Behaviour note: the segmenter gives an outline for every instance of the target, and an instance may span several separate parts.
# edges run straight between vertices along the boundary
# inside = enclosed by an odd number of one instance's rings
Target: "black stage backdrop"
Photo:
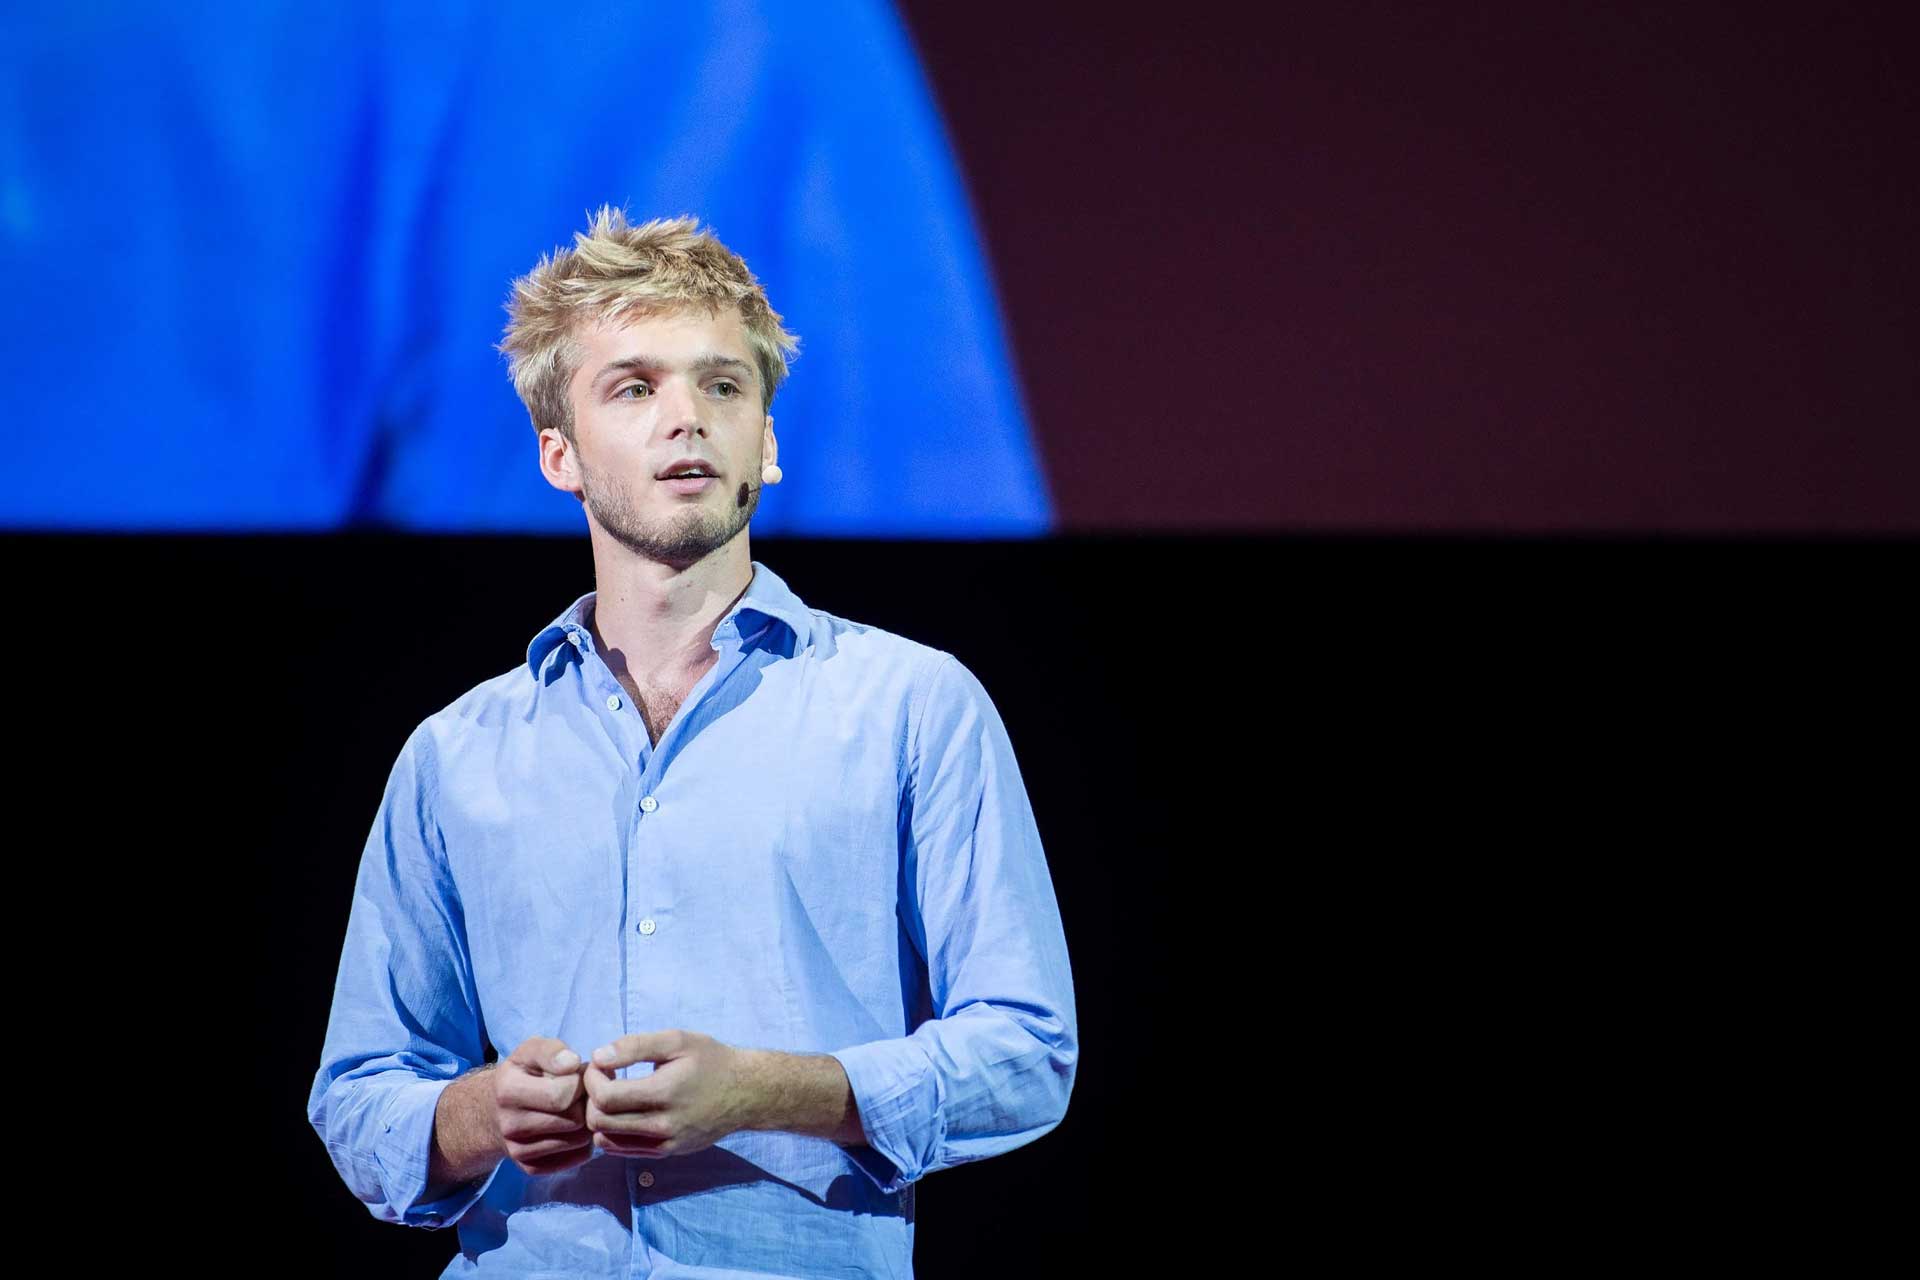
[[[1689,1043],[1787,995],[1769,978],[1820,917],[1817,908],[1756,907],[1856,847],[1848,824],[1894,790],[1900,754],[1863,751],[1856,731],[1892,713],[1900,581],[1910,581],[1911,546],[1851,544],[1067,538],[1035,543],[756,542],[753,551],[814,605],[951,650],[979,674],[1007,722],[1046,845],[1075,967],[1083,1061],[1066,1121],[1037,1144],[921,1183],[916,1263],[921,1276],[1056,1275],[1076,1265],[1222,1275],[1243,1248],[1299,1259],[1596,1257],[1621,1237],[1586,1235],[1591,1213],[1699,1211],[1702,1116],[1667,1131],[1627,1184],[1608,1181],[1620,1139],[1657,1077],[1667,1107]],[[49,775],[21,793],[24,876],[18,935],[50,940],[18,968],[22,1025],[58,1045],[46,1109],[49,1165],[80,1155],[43,1201],[88,1221],[109,1202],[146,1227],[141,1257],[223,1258],[250,1275],[292,1259],[338,1275],[435,1275],[455,1236],[376,1223],[339,1183],[305,1117],[358,859],[391,760],[417,721],[521,659],[530,636],[592,582],[587,540],[351,536],[318,538],[7,538],[23,609],[14,667],[28,706],[69,737],[36,759]],[[58,1065],[71,1060],[87,1111],[69,1112]],[[1749,947],[1723,944],[1749,924],[1768,933]]]

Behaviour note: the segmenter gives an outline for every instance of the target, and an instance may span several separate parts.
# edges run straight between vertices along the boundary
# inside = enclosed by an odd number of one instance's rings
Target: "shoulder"
[[[514,726],[529,723],[537,691],[533,676],[524,663],[476,684],[439,709],[423,718],[410,736],[405,749],[414,754],[423,769],[456,757],[460,751],[510,732]]]
[[[885,687],[904,715],[904,750],[909,761],[917,763],[923,756],[944,754],[969,739],[977,743],[1007,742],[1005,723],[989,692],[975,672],[954,653],[875,626],[845,619],[813,608],[813,637],[808,648],[820,661],[844,666],[848,680],[866,688]]]
[[[924,681],[952,654],[873,624],[856,621],[816,608],[810,608],[810,632],[804,651],[795,655],[816,663],[835,663],[851,671],[871,673],[902,672],[919,681]]]
[[[816,711],[831,705],[836,713],[826,718],[846,727],[889,722],[903,778],[920,767],[921,760],[961,748],[965,739],[1004,733],[1000,716],[981,681],[962,659],[950,651],[872,624],[851,620],[820,609],[810,609],[812,633],[803,653],[807,661],[799,673],[814,695],[808,703]]]

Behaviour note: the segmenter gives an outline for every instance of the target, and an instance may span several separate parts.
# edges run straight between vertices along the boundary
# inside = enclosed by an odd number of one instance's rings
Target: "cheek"
[[[628,477],[638,474],[637,470],[645,465],[644,449],[637,442],[645,437],[643,424],[630,420],[616,423],[596,424],[599,428],[583,452],[584,461],[598,473]]]

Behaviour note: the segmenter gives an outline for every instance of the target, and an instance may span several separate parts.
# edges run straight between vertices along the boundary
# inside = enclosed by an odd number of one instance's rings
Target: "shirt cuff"
[[[441,1228],[455,1223],[485,1192],[500,1169],[498,1161],[486,1177],[459,1185],[438,1200],[424,1201],[431,1169],[432,1140],[438,1098],[452,1080],[421,1080],[401,1085],[393,1091],[376,1149],[392,1219],[410,1226]]]
[[[944,1136],[944,1117],[939,1106],[937,1076],[919,1046],[908,1037],[850,1047],[831,1053],[846,1071],[869,1149],[845,1148],[852,1161],[866,1173],[883,1193],[897,1193],[923,1176],[934,1164]]]

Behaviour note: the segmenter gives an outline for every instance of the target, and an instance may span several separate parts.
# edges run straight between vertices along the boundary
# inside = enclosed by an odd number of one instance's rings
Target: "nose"
[[[679,377],[672,377],[665,380],[659,392],[664,413],[663,420],[671,439],[684,434],[705,436],[708,432],[705,420],[705,408],[691,379]]]

